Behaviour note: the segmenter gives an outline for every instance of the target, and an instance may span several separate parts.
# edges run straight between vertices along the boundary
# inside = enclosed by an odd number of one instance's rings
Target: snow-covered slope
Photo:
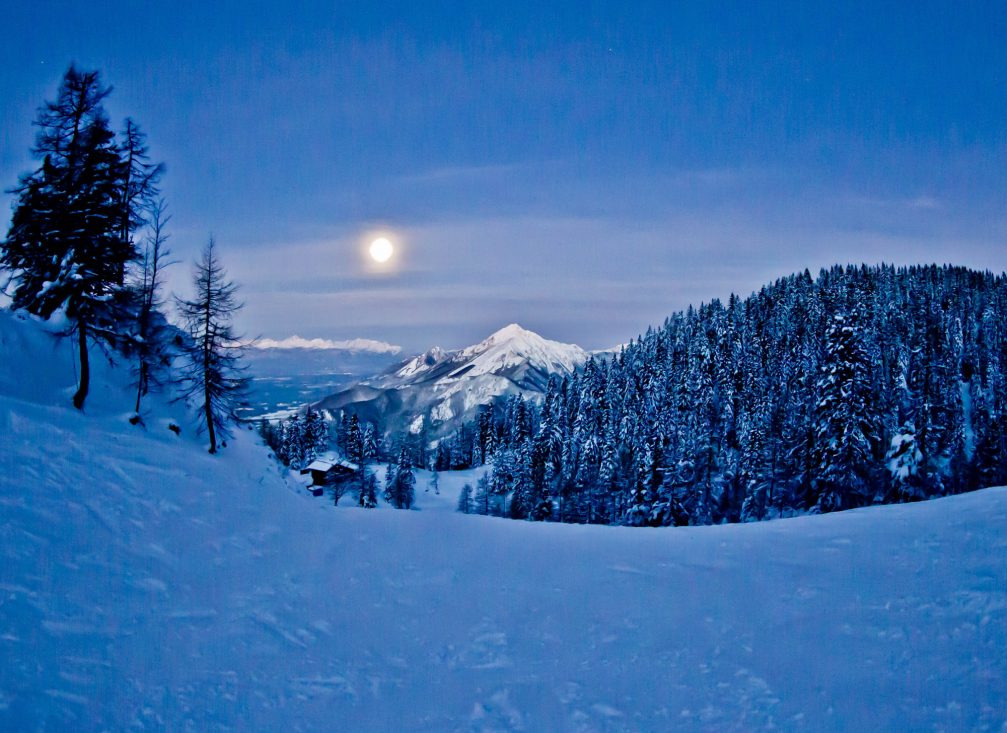
[[[440,347],[436,346],[408,360],[391,370],[391,376],[383,375],[382,379],[375,381],[405,383],[427,373],[442,363],[451,356],[452,352],[446,351]]]
[[[441,474],[439,496],[429,492],[429,475],[421,472],[417,511],[338,509],[289,485],[247,432],[210,457],[175,407],[155,404],[145,430],[127,424],[128,398],[116,373],[101,368],[86,416],[68,408],[72,379],[67,345],[0,314],[0,730],[351,731],[828,731],[1003,730],[1007,707],[1007,489],[992,489],[936,501],[756,524],[680,529],[643,529],[537,524],[459,515],[452,511],[460,486],[475,474]],[[170,416],[183,422],[180,438],[163,427]]]
[[[432,437],[449,432],[466,420],[471,419],[478,408],[500,397],[515,394],[534,396],[541,394],[552,375],[569,374],[588,360],[588,354],[578,346],[548,340],[515,324],[509,324],[478,344],[454,351],[446,351],[437,347],[406,361],[366,384],[375,390],[364,394],[358,389],[344,390],[322,400],[318,405],[332,411],[349,410],[392,431],[421,425],[417,418],[423,417]]]

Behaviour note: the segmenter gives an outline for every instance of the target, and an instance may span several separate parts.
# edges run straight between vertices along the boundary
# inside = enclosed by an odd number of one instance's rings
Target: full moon
[[[394,250],[393,246],[389,240],[385,238],[378,238],[371,243],[369,249],[369,253],[372,259],[379,263],[385,263],[392,257]]]

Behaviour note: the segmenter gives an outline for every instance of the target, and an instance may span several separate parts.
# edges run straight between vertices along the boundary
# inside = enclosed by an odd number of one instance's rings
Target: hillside
[[[439,465],[461,468],[491,460],[495,467],[492,492],[499,498],[489,512],[521,519],[659,526],[745,522],[947,496],[1007,482],[1007,275],[937,265],[906,267],[833,266],[813,278],[808,271],[784,277],[745,298],[734,296],[677,312],[603,363],[593,360],[562,383],[549,384],[544,397],[497,412],[493,426],[473,425],[437,449]]]
[[[441,475],[442,495],[418,492],[419,511],[337,509],[287,483],[248,432],[237,436],[219,456],[210,457],[177,407],[157,403],[148,415],[146,431],[127,422],[128,397],[116,372],[100,369],[86,416],[67,406],[71,374],[66,345],[4,312],[0,314],[0,508],[0,730],[372,730],[445,731],[1002,730],[1007,711],[1007,489],[994,489],[928,502],[753,524],[677,529],[641,529],[512,522],[452,512],[459,485],[473,475]],[[165,429],[170,418],[183,425],[180,438]]]

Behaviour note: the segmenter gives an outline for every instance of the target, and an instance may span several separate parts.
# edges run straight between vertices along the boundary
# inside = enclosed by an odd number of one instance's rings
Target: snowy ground
[[[465,476],[441,475],[441,495],[418,491],[418,511],[362,510],[310,497],[272,465],[250,434],[241,435],[219,457],[209,457],[177,407],[158,405],[142,430],[127,423],[128,398],[114,375],[102,369],[86,416],[69,406],[69,346],[51,346],[35,326],[0,315],[0,730],[650,731],[691,730],[1007,731],[1007,489],[993,489],[938,501],[741,526],[658,530],[533,524],[455,514],[454,503]],[[181,438],[166,430],[169,416],[183,422]]]

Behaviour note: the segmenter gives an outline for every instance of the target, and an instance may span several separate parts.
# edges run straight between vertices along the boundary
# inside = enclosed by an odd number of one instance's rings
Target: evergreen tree
[[[302,442],[303,448],[303,463],[305,466],[327,450],[328,444],[328,428],[324,416],[317,410],[312,410],[309,404],[306,411],[302,426],[303,434]]]
[[[285,464],[296,470],[300,469],[304,462],[304,432],[302,420],[299,414],[295,413],[288,418],[282,425],[282,439],[281,458]]]
[[[390,465],[386,481],[385,500],[399,509],[410,509],[413,503],[415,495],[415,477],[413,473],[407,449],[401,448],[399,457],[393,471]]]
[[[475,495],[473,503],[473,513],[484,515],[490,515],[491,497],[490,481],[488,475],[484,474],[477,481]]]
[[[359,465],[363,464],[364,458],[364,449],[363,436],[357,415],[353,414],[349,419],[345,433],[344,451],[348,460]]]
[[[374,473],[364,468],[362,469],[363,477],[363,482],[359,496],[359,505],[364,508],[375,508],[377,505],[377,479]]]
[[[819,400],[816,406],[816,471],[813,485],[817,496],[814,510],[826,512],[864,505],[871,495],[869,472],[871,454],[868,436],[871,430],[868,408],[868,363],[857,319],[836,315],[826,335],[826,353],[818,388]]]
[[[508,509],[508,500],[520,480],[520,464],[519,459],[515,451],[508,449],[501,449],[496,452],[492,460],[492,469],[490,473],[491,500],[490,507],[490,513],[496,516],[504,516]]]
[[[2,245],[0,264],[10,271],[12,305],[47,319],[57,310],[62,308],[76,333],[80,368],[79,387],[73,397],[74,406],[82,410],[88,394],[90,377],[89,340],[120,347],[127,329],[120,307],[127,298],[122,275],[137,254],[131,241],[121,238],[119,209],[125,169],[102,103],[111,90],[103,86],[97,71],[85,72],[71,66],[64,76],[57,100],[42,107],[36,122],[39,132],[32,152],[42,165],[33,173],[23,177],[15,192],[17,198],[8,234]]]
[[[471,485],[466,483],[463,487],[460,493],[457,507],[457,511],[466,514],[472,513],[473,509],[473,490]]]
[[[396,478],[397,464],[389,462],[386,468],[384,479],[384,486],[383,497],[386,501],[391,502],[396,490]]]
[[[923,457],[916,443],[915,428],[911,423],[906,423],[901,432],[892,437],[890,447],[886,457],[886,463],[890,476],[891,487],[890,496],[892,501],[907,502],[924,498],[920,477],[920,466]]]
[[[361,450],[363,462],[365,463],[376,458],[378,454],[379,448],[378,440],[373,425],[366,422],[362,435],[361,442]]]

